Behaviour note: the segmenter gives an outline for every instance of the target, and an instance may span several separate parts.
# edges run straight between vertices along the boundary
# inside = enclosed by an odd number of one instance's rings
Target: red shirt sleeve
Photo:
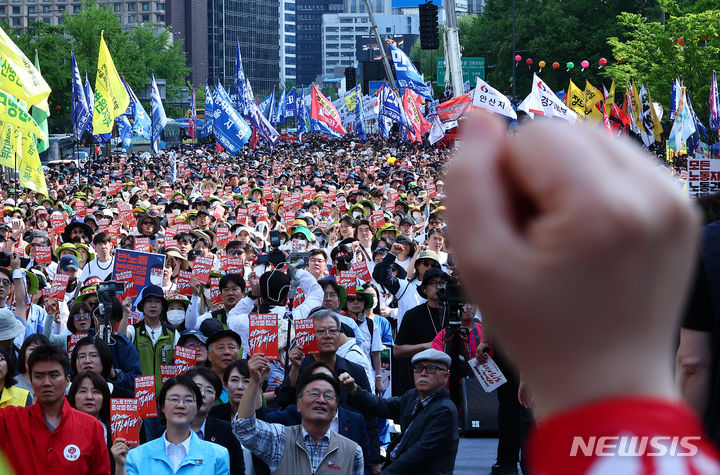
[[[604,475],[648,475],[660,473],[720,474],[720,465],[716,449],[704,434],[699,419],[688,407],[674,401],[641,397],[604,400],[589,404],[554,415],[539,423],[530,438],[528,448],[528,459],[532,474],[540,475],[561,473],[565,475],[583,474]]]

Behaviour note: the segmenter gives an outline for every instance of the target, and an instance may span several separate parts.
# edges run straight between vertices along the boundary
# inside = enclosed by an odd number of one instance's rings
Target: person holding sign
[[[78,475],[83,474],[110,475],[110,461],[102,425],[98,419],[73,408],[65,398],[65,390],[69,380],[68,359],[61,349],[53,345],[41,345],[34,350],[28,360],[29,372],[37,402],[27,407],[8,407],[0,410],[0,448],[16,473],[31,474],[49,473]]]
[[[431,348],[418,353],[412,359],[415,387],[401,396],[385,399],[357,386],[354,379],[347,373],[340,374],[339,380],[350,395],[348,403],[365,414],[371,414],[378,417],[392,419],[400,423],[403,435],[388,446],[388,459],[383,474],[413,474],[452,475],[459,443],[457,410],[446,388],[449,378],[450,357],[445,353]]]
[[[191,428],[192,423],[203,402],[202,394],[196,383],[186,376],[181,375],[168,380],[158,394],[158,407],[167,422],[167,429],[163,436],[130,450],[123,439],[117,439],[111,449],[116,465],[116,475],[133,475],[141,473],[151,473],[155,475],[174,474],[182,468],[182,474],[230,475],[229,453],[225,447],[200,439]]]

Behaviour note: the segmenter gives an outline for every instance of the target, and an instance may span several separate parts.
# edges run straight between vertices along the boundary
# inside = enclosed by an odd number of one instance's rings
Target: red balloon
[[[600,66],[604,66],[608,63],[607,62],[606,58],[603,57],[599,59],[599,64]]]
[[[552,66],[554,70],[555,69],[559,69],[560,65],[559,62],[553,62]]]
[[[60,105],[56,105],[55,107],[57,111],[60,111],[61,110],[61,106]]]
[[[526,64],[530,66],[531,64],[532,66],[533,62],[532,58],[527,58],[526,60]]]

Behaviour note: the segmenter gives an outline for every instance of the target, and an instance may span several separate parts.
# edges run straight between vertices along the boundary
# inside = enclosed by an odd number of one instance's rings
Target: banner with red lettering
[[[52,251],[50,246],[35,246],[35,262],[43,264],[49,264],[51,261],[51,255]]]
[[[203,284],[207,284],[209,282],[210,274],[213,262],[213,257],[209,256],[207,257],[197,256],[193,264],[192,276],[198,278]]]
[[[138,402],[138,416],[142,418],[149,418],[158,416],[155,399],[155,377],[154,375],[135,377],[135,397]]]
[[[51,285],[50,290],[50,297],[54,298],[59,301],[62,301],[64,298],[69,280],[69,275],[59,273],[56,273]]]
[[[697,157],[695,158],[688,157],[687,162],[687,184],[688,194],[692,197],[714,193],[720,191],[720,159],[704,158]]]
[[[295,330],[295,342],[303,351],[304,355],[315,354],[319,354],[318,346],[314,326],[314,318],[305,318],[303,319],[298,319],[294,320]]]
[[[438,116],[442,122],[452,121],[456,121],[466,113],[469,111],[472,105],[472,100],[469,94],[463,94],[459,96],[442,103],[438,107]]]
[[[197,358],[195,349],[183,347],[178,345],[179,346],[175,346],[174,353],[174,357],[175,365],[180,366],[179,373],[177,374],[184,374],[188,371],[196,366],[196,358]]]

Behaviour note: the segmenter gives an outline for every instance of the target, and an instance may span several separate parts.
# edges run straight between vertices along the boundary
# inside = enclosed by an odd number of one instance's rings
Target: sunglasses
[[[423,259],[418,261],[418,263],[424,265],[428,267],[439,268],[440,266],[437,262],[431,259]]]
[[[346,302],[364,302],[365,300],[364,298],[360,297],[347,297],[346,300]]]
[[[90,319],[92,315],[90,314],[92,313],[78,313],[73,316],[74,320],[81,320]]]

